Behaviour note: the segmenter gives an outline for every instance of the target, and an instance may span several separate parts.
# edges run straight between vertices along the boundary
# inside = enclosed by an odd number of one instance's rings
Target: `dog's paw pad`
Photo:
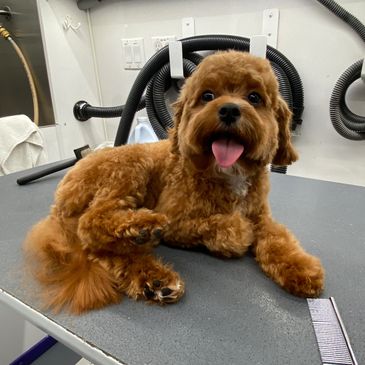
[[[165,297],[169,296],[173,291],[173,290],[167,287],[163,288],[162,287],[161,292],[162,296]]]
[[[160,288],[162,284],[160,280],[154,280],[152,283],[154,288]]]
[[[154,237],[158,239],[162,238],[162,229],[158,228],[156,229],[154,229],[152,233]]]
[[[156,302],[162,304],[169,303],[173,303],[179,300],[184,293],[184,285],[180,280],[175,283],[171,283],[167,286],[163,286],[163,282],[159,280],[153,280],[151,284],[146,282],[143,293],[145,298],[150,301]]]
[[[146,284],[144,288],[144,292],[143,292],[145,297],[147,298],[145,299],[153,299],[155,296],[156,295],[154,291]]]
[[[137,245],[141,245],[147,243],[150,239],[150,235],[147,229],[141,229],[138,234],[134,239],[134,241]]]
[[[156,228],[152,230],[150,229],[144,228],[139,230],[138,234],[133,238],[133,242],[138,245],[142,245],[152,241],[159,241],[162,237],[162,232],[163,232],[162,228]]]

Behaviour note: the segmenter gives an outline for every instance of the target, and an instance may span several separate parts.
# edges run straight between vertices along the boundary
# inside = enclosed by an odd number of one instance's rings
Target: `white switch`
[[[122,43],[124,55],[124,69],[141,69],[143,66],[145,61],[144,50],[144,45],[143,38],[132,38],[128,39],[122,39]]]
[[[134,43],[136,44],[133,44],[133,59],[134,63],[141,63],[142,59],[141,58],[141,52],[140,45],[138,43]]]
[[[131,64],[133,61],[132,47],[128,44],[126,45],[124,45],[124,50],[125,62],[129,64]]]

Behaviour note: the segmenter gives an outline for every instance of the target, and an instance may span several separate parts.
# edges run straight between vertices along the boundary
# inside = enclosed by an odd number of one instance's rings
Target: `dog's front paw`
[[[158,213],[154,213],[146,209],[141,209],[133,213],[129,220],[123,222],[118,228],[116,232],[116,236],[121,239],[125,239],[136,245],[142,245],[148,243],[158,244],[163,234],[164,229],[168,223],[168,219],[165,215]]]
[[[278,283],[286,290],[292,294],[301,297],[318,297],[323,290],[324,284],[324,270],[319,259],[307,254],[294,262],[289,262],[282,271],[281,277]]]

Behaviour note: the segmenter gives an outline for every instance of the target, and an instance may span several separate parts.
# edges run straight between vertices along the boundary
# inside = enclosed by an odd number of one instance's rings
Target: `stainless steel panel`
[[[12,37],[21,49],[32,71],[37,90],[39,106],[39,124],[43,126],[55,123],[46,65],[37,9],[36,0],[0,0],[0,10],[9,7],[13,13],[10,18],[0,14],[0,23],[10,32]],[[21,62],[10,43],[4,39],[0,37],[0,116],[19,114],[25,114],[33,120],[33,108],[32,99],[27,77],[25,71]]]

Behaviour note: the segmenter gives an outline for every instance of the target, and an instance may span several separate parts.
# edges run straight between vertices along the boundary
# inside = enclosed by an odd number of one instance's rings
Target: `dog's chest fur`
[[[231,193],[240,198],[244,198],[247,195],[249,183],[247,178],[243,175],[238,173],[230,168],[226,169],[218,168],[218,172],[221,176],[222,184],[228,193]]]
[[[238,210],[245,215],[245,203],[249,190],[250,182],[245,176],[229,171],[214,173],[213,176],[185,174],[180,170],[169,176],[158,200],[155,210],[165,214],[173,220],[176,220],[197,217],[206,217],[216,214],[229,214]]]
[[[249,183],[246,178],[247,177],[241,176],[229,176],[227,179],[227,190],[228,190],[233,194],[241,198],[245,198],[248,192]]]

